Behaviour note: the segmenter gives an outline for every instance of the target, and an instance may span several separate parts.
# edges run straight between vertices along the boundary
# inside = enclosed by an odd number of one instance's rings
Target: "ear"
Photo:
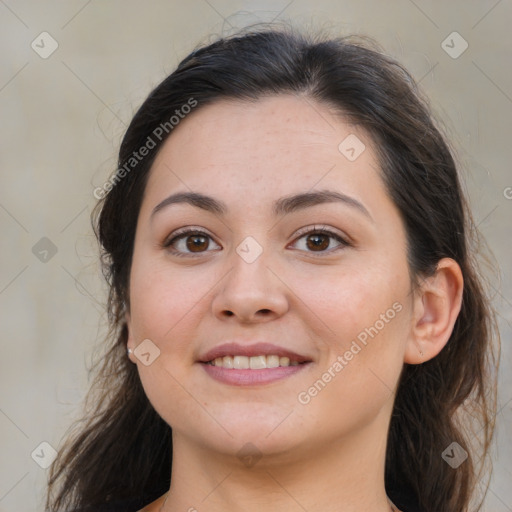
[[[444,348],[450,337],[456,320],[461,308],[463,287],[463,276],[459,266],[452,258],[444,258],[439,261],[434,275],[427,278],[419,285],[419,289],[415,291],[414,306],[410,338],[407,343],[403,362],[410,364],[420,364],[433,358]]]

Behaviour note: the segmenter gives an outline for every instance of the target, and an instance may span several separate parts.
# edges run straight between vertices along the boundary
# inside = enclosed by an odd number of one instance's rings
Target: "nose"
[[[229,319],[243,323],[267,322],[278,318],[285,314],[289,307],[286,285],[279,278],[277,272],[269,267],[267,258],[263,254],[255,261],[248,263],[235,252],[231,260],[232,268],[220,283],[212,302],[213,313],[218,318],[224,321]]]

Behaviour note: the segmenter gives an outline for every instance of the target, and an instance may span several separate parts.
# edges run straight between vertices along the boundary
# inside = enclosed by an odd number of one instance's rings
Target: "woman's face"
[[[151,170],[138,220],[130,280],[129,346],[134,349],[145,340],[134,356],[147,397],[180,441],[233,455],[249,442],[263,454],[299,454],[328,447],[341,439],[353,439],[372,428],[385,432],[411,326],[412,310],[404,228],[397,210],[385,191],[372,142],[365,132],[345,123],[324,105],[308,98],[282,95],[250,102],[221,101],[199,109],[180,122],[163,146]]]

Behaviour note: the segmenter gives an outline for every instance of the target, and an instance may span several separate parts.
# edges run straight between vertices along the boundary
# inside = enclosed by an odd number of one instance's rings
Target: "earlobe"
[[[459,265],[452,258],[443,258],[438,263],[435,274],[425,279],[420,285],[414,300],[414,313],[410,337],[407,343],[404,356],[404,362],[410,364],[421,364],[435,357],[444,348],[450,337],[462,304],[463,278]]]
[[[127,351],[127,355],[131,361],[135,363],[136,362],[134,358],[133,351],[135,348],[134,341],[133,341],[131,325],[131,321],[129,313],[125,313],[125,319],[127,331],[127,345],[126,347]]]

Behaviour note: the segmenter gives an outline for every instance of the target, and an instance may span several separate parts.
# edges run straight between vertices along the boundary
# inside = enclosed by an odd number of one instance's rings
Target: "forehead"
[[[173,190],[193,190],[219,195],[236,195],[240,200],[244,192],[250,192],[250,197],[262,199],[270,195],[282,195],[319,188],[334,188],[358,196],[363,191],[370,196],[383,193],[378,164],[369,135],[362,128],[351,125],[326,105],[305,96],[282,95],[261,98],[254,101],[242,101],[222,100],[203,107],[199,107],[178,124],[163,145],[152,168],[146,193],[155,199]]]

